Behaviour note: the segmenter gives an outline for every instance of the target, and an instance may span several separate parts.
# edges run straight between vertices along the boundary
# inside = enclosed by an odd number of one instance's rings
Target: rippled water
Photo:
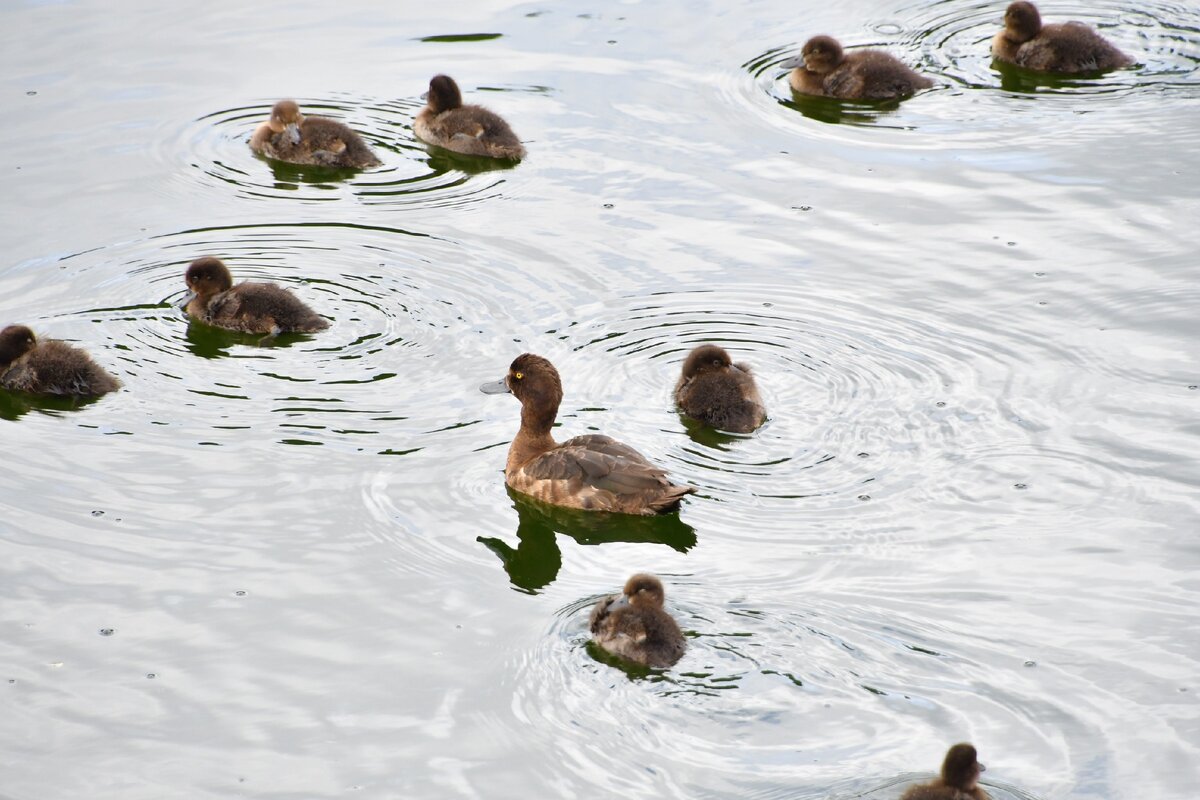
[[[0,319],[79,343],[123,379],[125,391],[87,404],[1,395],[0,707],[5,797],[614,797],[892,798],[936,768],[950,742],[975,742],[993,798],[1195,798],[1200,791],[1200,579],[1198,280],[1200,10],[1180,3],[1042,5],[1046,19],[1085,19],[1137,59],[1137,67],[1090,79],[1055,80],[996,67],[986,51],[1004,4],[954,1],[889,5],[481,3],[441,7],[289,4],[17,3],[1,8],[5,257],[0,264]],[[551,357],[565,378],[560,437],[596,430],[624,439],[699,489],[675,518],[616,520],[546,508],[505,491],[501,471],[519,406],[476,391],[525,349]],[[189,324],[178,310],[186,264],[202,254],[225,258],[237,278],[280,282],[332,320],[329,331],[266,343]],[[781,63],[817,32],[891,50],[938,82],[902,105],[837,103],[792,96]],[[659,573],[690,644],[683,661],[666,672],[623,668],[587,645],[587,608],[638,569]],[[717,340],[756,370],[771,418],[754,436],[719,435],[679,417],[669,395],[686,351]],[[455,75],[469,98],[505,114],[531,153],[514,168],[427,150],[410,132],[420,95],[435,71]],[[361,173],[289,167],[255,157],[245,140],[283,96],[361,130],[384,164]]]

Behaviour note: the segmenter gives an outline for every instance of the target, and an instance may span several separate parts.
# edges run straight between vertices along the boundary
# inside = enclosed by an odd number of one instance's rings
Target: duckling
[[[969,743],[959,743],[949,749],[942,765],[940,778],[930,782],[910,787],[902,796],[900,800],[988,800],[989,796],[982,788],[977,785],[980,775],[987,768],[977,761],[977,750]]]
[[[716,345],[706,344],[693,349],[685,361],[674,394],[676,402],[684,414],[720,430],[741,433],[753,432],[765,419],[765,410],[749,367],[744,364],[734,364],[726,350]]]
[[[233,286],[232,277],[226,265],[216,257],[202,257],[192,262],[186,271],[185,280],[190,291],[181,304],[191,318],[204,323],[229,330],[274,335],[283,332],[311,333],[326,329],[330,324],[287,290],[271,283],[243,283]]]
[[[677,507],[684,495],[695,492],[695,487],[671,484],[663,470],[656,467],[633,448],[604,435],[583,435],[557,444],[550,434],[562,399],[561,379],[554,366],[544,357],[526,353],[513,360],[505,379],[479,387],[485,394],[512,393],[522,404],[520,428],[509,449],[505,468],[506,482],[513,490],[550,504],[574,508],[645,515],[667,512]]]
[[[992,44],[992,56],[999,60],[1037,71],[1063,73],[1097,72],[1126,67],[1134,63],[1132,58],[1119,50],[1084,23],[1074,21],[1058,24],[1043,25],[1037,7],[1025,0],[1018,0],[1008,6],[1004,18],[1005,28],[994,36]]]
[[[325,117],[303,115],[294,100],[281,100],[273,107],[270,119],[259,126],[250,140],[251,149],[267,157],[297,164],[359,169],[376,166],[381,163],[358,134],[342,123]]]
[[[663,608],[665,595],[662,583],[657,577],[647,574],[634,574],[625,584],[622,595],[611,595],[598,601],[590,613],[590,630],[596,643],[606,651],[636,663],[655,668],[665,668],[674,665],[683,655],[686,645],[684,636],[677,623]]]
[[[876,50],[859,50],[846,54],[838,41],[829,36],[821,35],[810,38],[804,45],[800,57],[784,62],[783,66],[794,66],[788,79],[793,90],[801,94],[820,95],[845,99],[895,99],[912,95],[918,90],[933,87],[933,81],[917,73],[889,54]]]
[[[31,329],[23,325],[9,325],[0,331],[0,388],[34,394],[96,396],[120,389],[121,382],[94,362],[84,351],[57,340],[38,340]]]
[[[460,153],[516,161],[524,158],[526,151],[513,131],[500,116],[478,105],[463,105],[460,89],[453,79],[445,75],[438,75],[431,79],[428,92],[424,96],[428,103],[417,116],[413,128],[415,135],[427,143]]]

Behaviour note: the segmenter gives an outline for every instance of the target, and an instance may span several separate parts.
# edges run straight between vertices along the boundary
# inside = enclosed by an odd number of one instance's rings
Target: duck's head
[[[273,132],[278,133],[286,132],[292,144],[298,144],[301,139],[300,127],[304,121],[304,117],[295,101],[288,99],[277,102],[273,108],[270,119],[268,124]]]
[[[547,429],[552,425],[562,398],[561,380],[556,369],[550,361],[536,354],[526,353],[519,356],[512,362],[506,375],[502,380],[482,385],[480,389],[487,394],[511,393],[523,404],[522,418]]]
[[[189,292],[182,302],[180,307],[185,307],[196,297],[207,298],[231,288],[233,284],[232,277],[227,267],[221,260],[214,257],[203,257],[191,262],[185,274],[185,279]]]
[[[0,368],[5,367],[31,350],[36,346],[36,337],[31,329],[23,325],[10,325],[0,330]]]
[[[625,601],[630,605],[636,607],[646,607],[663,608],[665,595],[663,584],[656,576],[640,573],[630,577],[626,583],[623,590]]]
[[[811,72],[821,74],[829,72],[836,68],[843,60],[843,50],[838,41],[828,35],[819,35],[811,38],[804,44],[800,56],[785,62],[784,66],[805,69]]]
[[[462,103],[461,93],[456,83],[451,77],[440,74],[431,79],[428,90],[421,98],[426,100],[429,107],[435,114],[461,107]]]
[[[690,352],[683,365],[682,372],[682,377],[685,381],[705,373],[716,372],[731,368],[733,364],[728,352],[716,345],[706,344],[695,348]]]
[[[1032,3],[1025,0],[1018,0],[1009,5],[1006,11],[1004,19],[1007,38],[1015,42],[1024,43],[1036,37],[1041,30],[1042,26],[1038,10]]]
[[[981,773],[987,768],[977,761],[977,752],[975,747],[967,743],[960,743],[953,746],[948,750],[941,769],[941,778],[946,785],[962,791],[970,791],[975,788]]]

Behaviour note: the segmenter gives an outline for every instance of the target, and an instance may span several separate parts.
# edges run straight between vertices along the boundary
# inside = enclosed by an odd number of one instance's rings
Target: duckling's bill
[[[511,393],[505,378],[498,381],[486,383],[480,386],[480,392],[487,394],[492,394]]]
[[[183,299],[176,304],[176,307],[182,309],[186,309],[189,304],[197,297],[197,293],[193,290],[188,290]]]

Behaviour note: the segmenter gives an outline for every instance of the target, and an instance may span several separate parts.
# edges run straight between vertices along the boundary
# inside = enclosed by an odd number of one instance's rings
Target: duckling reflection
[[[1069,74],[1074,73],[1099,72],[1126,67],[1134,63],[1133,59],[1115,47],[1086,24],[1075,21],[1043,25],[1037,7],[1025,0],[1018,0],[1008,6],[1004,19],[1005,28],[994,36],[991,55],[998,60],[1036,71]]]
[[[453,79],[445,75],[438,75],[431,79],[425,98],[428,103],[415,119],[413,129],[415,135],[426,143],[464,154],[516,161],[525,157],[525,150],[507,122],[498,115],[478,105],[463,105],[460,89]]]
[[[58,340],[39,340],[31,329],[23,325],[9,325],[0,331],[0,387],[9,390],[41,395],[76,396],[86,397],[103,395],[121,388],[120,381],[94,362],[86,352]]]
[[[720,430],[738,433],[751,433],[765,421],[766,415],[755,381],[748,366],[742,363],[734,364],[727,351],[717,345],[708,344],[693,348],[685,360],[674,393],[676,403],[684,414]]]
[[[977,750],[969,743],[959,743],[949,748],[942,765],[940,777],[931,782],[910,787],[902,796],[900,800],[988,800],[989,796],[978,784],[980,774],[987,768],[977,761]]]
[[[594,641],[606,651],[625,659],[648,667],[665,668],[674,665],[682,656],[686,647],[686,640],[677,623],[664,609],[665,592],[661,582],[656,576],[640,573],[629,578],[624,587],[622,595],[612,595],[598,601],[591,611],[589,625]]]
[[[251,149],[267,157],[296,164],[359,169],[376,166],[381,163],[358,134],[342,123],[325,117],[303,115],[294,100],[281,100],[273,107],[270,119],[257,128],[250,141]]]
[[[610,542],[627,542],[662,544],[682,553],[695,546],[697,540],[695,530],[676,515],[644,516],[594,514],[581,510],[561,507],[538,501],[506,487],[518,516],[517,544],[515,548],[497,537],[476,537],[478,541],[499,557],[513,585],[524,592],[535,593],[555,580],[561,567],[562,557],[557,541],[557,533],[569,536],[581,545],[598,545]]]
[[[557,444],[550,434],[562,399],[561,382],[556,368],[544,357],[526,353],[513,360],[505,379],[480,387],[486,393],[513,393],[522,404],[520,428],[509,449],[505,470],[506,482],[512,488],[539,500],[566,507],[642,515],[665,513],[676,509],[685,495],[695,492],[695,487],[672,484],[662,469],[656,467],[632,447],[602,435],[583,435]]]
[[[234,287],[230,272],[221,260],[211,257],[203,257],[191,262],[185,274],[185,281],[190,291],[181,303],[190,317],[200,322],[228,330],[249,333],[261,333],[274,336],[280,333],[309,333],[324,330],[330,324],[287,290],[274,284],[244,282]]]
[[[810,38],[803,46],[801,56],[782,64],[793,68],[789,76],[790,87],[797,93],[846,99],[893,100],[909,96],[920,90],[933,86],[933,81],[917,73],[889,54],[876,50],[861,50],[845,53],[838,41],[829,36],[821,35]]]

